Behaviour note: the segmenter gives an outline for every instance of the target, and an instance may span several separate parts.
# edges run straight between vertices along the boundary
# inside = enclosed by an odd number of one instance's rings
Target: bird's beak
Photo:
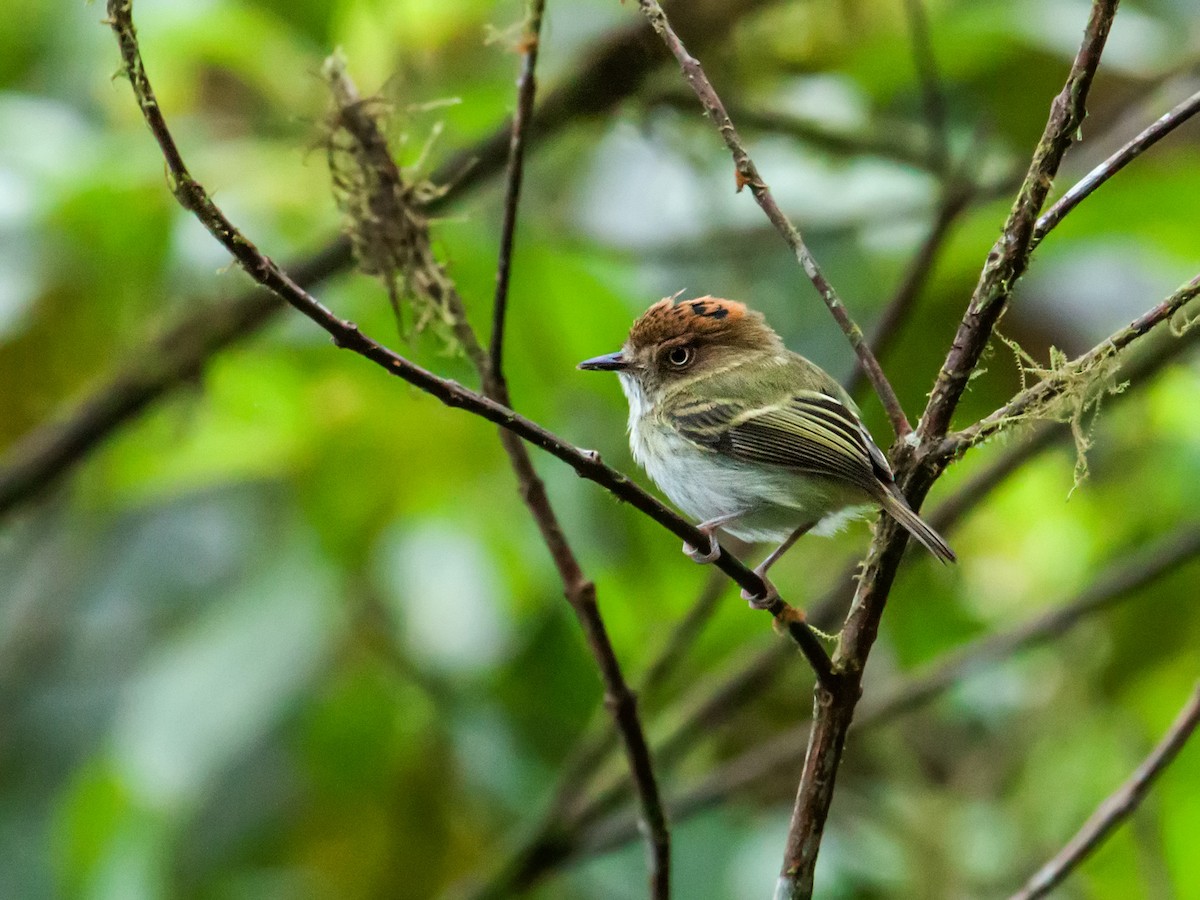
[[[577,368],[582,370],[603,371],[626,371],[630,366],[622,351],[618,351],[579,362]]]

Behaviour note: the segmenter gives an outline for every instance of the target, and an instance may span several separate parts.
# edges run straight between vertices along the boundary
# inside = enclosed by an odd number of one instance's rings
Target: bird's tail
[[[938,533],[914,512],[896,486],[892,484],[887,486],[885,494],[880,498],[885,511],[902,526],[929,551],[945,563],[956,563],[956,556],[942,536]]]

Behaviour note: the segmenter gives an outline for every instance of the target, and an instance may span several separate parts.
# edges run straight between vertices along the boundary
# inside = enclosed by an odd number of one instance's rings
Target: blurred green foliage
[[[488,872],[540,815],[577,738],[597,713],[599,680],[489,424],[444,407],[331,345],[311,324],[288,313],[118,432],[65,481],[0,523],[0,898],[430,898]],[[852,742],[820,861],[821,897],[995,897],[1014,887],[1067,838],[1158,739],[1198,675],[1195,561],[1058,641],[972,675],[934,705]],[[171,322],[246,289],[249,282],[169,196],[159,155],[134,106],[99,6],[32,0],[0,24],[0,450],[67,414]],[[764,310],[793,348],[846,375],[853,355],[748,194],[735,194],[727,154],[697,110],[653,101],[681,84],[665,66],[642,91],[602,118],[585,118],[532,152],[520,222],[506,360],[515,404],[529,416],[632,473],[616,382],[574,371],[576,360],[615,348],[640,309],[675,290],[740,297]],[[319,247],[338,227],[318,137],[327,102],[319,65],[340,46],[358,83],[392,105],[398,154],[411,164],[436,130],[434,162],[490,133],[513,107],[519,3],[346,0],[138,0],[136,14],[149,73],[193,172],[252,239],[278,260]],[[1186,358],[1106,407],[1094,426],[1090,479],[1071,495],[1074,453],[1065,445],[1026,464],[952,535],[962,563],[950,571],[914,557],[894,592],[868,680],[868,693],[977,636],[1037,613],[1087,587],[1106,564],[1199,517],[1200,366]],[[1085,203],[1044,245],[1001,329],[1043,360],[1050,345],[1083,350],[1195,274],[1200,131],[1186,126]],[[924,134],[923,104],[901,2],[767,4],[701,55],[725,99],[865,135]],[[1079,38],[1086,2],[928,2],[954,154],[971,153],[968,175],[992,181],[1028,156]],[[759,165],[860,321],[877,317],[937,210],[938,178],[904,161],[820,150],[786,133],[747,131]],[[625,669],[636,681],[705,581],[669,534],[540,454],[535,461],[589,575]],[[1124,3],[1065,180],[1072,180],[1195,87],[1200,13],[1186,0]],[[1187,749],[1136,816],[1061,890],[1064,898],[1200,898],[1200,750]],[[798,767],[730,796],[675,828],[677,897],[765,897],[773,884]],[[885,366],[911,415],[920,407],[1009,201],[1006,193],[975,205],[956,230]],[[730,591],[675,675],[643,705],[649,735],[659,739],[725,674],[780,639]],[[798,659],[661,773],[670,795],[808,716],[808,677]],[[501,190],[495,178],[435,222],[436,246],[483,331],[490,316]],[[540,79],[548,88],[568,77],[591,44],[639,21],[635,3],[549,0]],[[558,872],[532,891],[537,897],[643,897],[641,848],[630,846]],[[862,524],[831,541],[805,540],[776,570],[788,600],[811,604],[868,543]],[[321,287],[323,302],[393,344],[396,325],[376,282],[350,274]],[[1020,384],[1011,352],[999,345],[959,411],[962,424],[993,410]],[[398,350],[471,385],[469,368],[428,336]],[[934,504],[1004,449],[998,443],[973,453],[934,490]],[[887,425],[873,400],[863,407],[879,438]]]

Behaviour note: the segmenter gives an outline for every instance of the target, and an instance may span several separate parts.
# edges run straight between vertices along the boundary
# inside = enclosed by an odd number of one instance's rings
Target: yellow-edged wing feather
[[[698,444],[735,459],[786,468],[805,473],[848,481],[872,496],[879,496],[893,479],[886,460],[870,438],[854,413],[838,399],[820,391],[798,391],[778,402],[763,406],[748,407],[736,400],[707,400],[682,405],[673,410],[672,420],[682,435]]]

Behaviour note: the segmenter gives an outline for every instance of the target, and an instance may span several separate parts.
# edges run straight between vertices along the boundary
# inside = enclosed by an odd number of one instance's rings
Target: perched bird
[[[622,350],[579,363],[579,369],[617,372],[629,403],[629,434],[634,458],[675,505],[700,521],[698,528],[710,538],[706,552],[685,544],[684,551],[699,563],[713,562],[720,553],[712,533],[719,528],[744,541],[782,541],[756,570],[768,587],[767,596],[745,597],[754,605],[769,605],[777,596],[765,573],[804,532],[833,533],[846,521],[879,506],[939,559],[952,563],[956,557],[945,541],[911,509],[895,482],[886,459],[862,423],[852,400],[833,378],[807,359],[789,350],[760,314],[738,302],[707,297],[685,300],[671,297],[654,304],[634,323]]]

